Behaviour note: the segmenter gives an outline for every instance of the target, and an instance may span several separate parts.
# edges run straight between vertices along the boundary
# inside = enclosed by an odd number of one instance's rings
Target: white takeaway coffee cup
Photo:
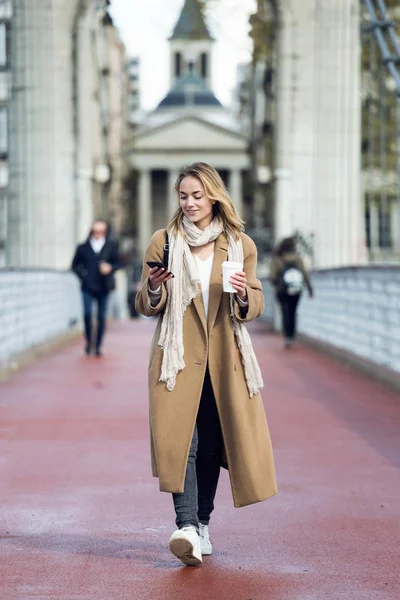
[[[235,293],[236,291],[232,285],[229,280],[235,273],[243,271],[243,264],[238,262],[230,261],[225,261],[222,263],[223,285],[223,292]]]

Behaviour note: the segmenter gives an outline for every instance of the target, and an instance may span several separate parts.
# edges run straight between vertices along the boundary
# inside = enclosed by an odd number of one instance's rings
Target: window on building
[[[5,261],[4,250],[6,242],[7,236],[7,200],[6,187],[8,183],[7,163],[3,161],[0,161],[0,267],[5,267]]]
[[[371,249],[371,215],[370,211],[369,206],[366,206],[365,215],[365,231],[367,248]]]
[[[379,247],[388,249],[392,247],[391,224],[391,220],[390,207],[388,206],[385,211],[381,205],[379,208]]]
[[[5,68],[7,65],[7,54],[8,56],[7,47],[7,27],[5,22],[0,22],[0,68]]]
[[[7,113],[7,109],[4,107],[0,107],[0,155],[4,157],[8,152],[8,134]]]
[[[7,161],[3,160],[0,160],[0,194],[2,191],[2,187],[3,189],[8,186],[9,180],[8,165]]]
[[[182,71],[182,57],[181,53],[177,52],[179,53],[175,53],[175,76],[178,77],[181,75]]]
[[[6,194],[4,190],[0,188],[0,254],[4,245],[7,235],[7,198]],[[0,262],[0,266],[2,266],[1,264]],[[1,165],[0,168],[1,171]]]
[[[11,19],[13,12],[12,0],[0,0],[0,19]]]
[[[207,53],[202,53],[201,56],[201,76],[206,79],[208,76],[208,58]]]
[[[10,91],[10,73],[7,71],[1,71],[0,69],[0,103],[3,102],[7,101],[9,99]]]

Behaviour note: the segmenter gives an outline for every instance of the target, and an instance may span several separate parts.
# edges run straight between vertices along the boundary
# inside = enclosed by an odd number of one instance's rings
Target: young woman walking
[[[166,230],[155,232],[145,253],[141,291],[136,296],[136,308],[142,315],[159,317],[150,354],[149,377],[152,468],[154,476],[159,477],[160,490],[172,493],[178,530],[170,538],[170,549],[185,565],[200,565],[203,555],[212,553],[208,527],[214,503],[221,465],[229,470],[234,506],[241,507],[264,500],[276,494],[275,472],[270,438],[260,391],[263,386],[261,374],[245,324],[261,315],[264,305],[262,286],[256,278],[257,254],[255,244],[243,231],[243,224],[217,171],[205,163],[196,163],[181,172],[174,187],[179,197],[179,206]],[[241,263],[244,267],[229,278],[236,293],[223,292],[222,263],[229,260]],[[167,230],[169,241],[169,268],[149,267],[147,263],[163,261]]]

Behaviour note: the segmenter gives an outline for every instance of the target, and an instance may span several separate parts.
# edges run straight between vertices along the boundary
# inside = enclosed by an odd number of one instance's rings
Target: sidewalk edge
[[[57,350],[65,346],[79,338],[82,334],[81,329],[73,329],[49,339],[49,340],[33,346],[19,353],[13,355],[8,358],[7,361],[0,365],[0,382],[4,382],[18,372],[22,370],[41,358],[49,355],[52,351]]]
[[[344,365],[367,376],[368,378],[385,385],[395,391],[400,392],[400,374],[389,368],[359,356],[353,353],[348,351],[317,340],[305,334],[298,334],[298,340],[305,345],[326,355]]]

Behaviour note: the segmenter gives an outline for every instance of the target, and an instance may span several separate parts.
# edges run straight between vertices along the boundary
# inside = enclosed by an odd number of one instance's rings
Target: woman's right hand
[[[155,291],[164,283],[174,276],[167,270],[163,268],[158,267],[154,267],[149,270],[149,284],[151,291]]]

